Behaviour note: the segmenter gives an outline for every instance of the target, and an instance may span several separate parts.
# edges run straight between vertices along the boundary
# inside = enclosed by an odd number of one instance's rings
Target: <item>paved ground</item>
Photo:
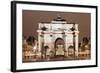
[[[59,56],[55,56],[55,57],[44,59],[46,58],[42,59],[37,59],[39,60],[34,59],[34,58],[30,60],[24,61],[22,61],[27,63],[28,62],[42,62],[55,61],[67,61],[71,60],[69,61],[74,60],[83,60],[90,59],[90,57],[89,56],[85,57],[74,57],[76,56],[70,57]]]

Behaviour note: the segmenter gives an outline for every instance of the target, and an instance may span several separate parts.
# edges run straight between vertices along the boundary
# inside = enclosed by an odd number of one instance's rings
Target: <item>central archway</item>
[[[57,38],[55,41],[55,55],[60,55],[64,55],[65,45],[65,43],[63,39],[61,38]],[[58,53],[59,51],[59,54]]]

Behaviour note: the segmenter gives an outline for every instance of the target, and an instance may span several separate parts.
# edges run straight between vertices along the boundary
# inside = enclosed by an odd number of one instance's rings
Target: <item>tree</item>
[[[89,41],[87,37],[83,37],[82,42],[82,46],[81,47],[82,51],[85,51],[86,47],[84,46],[88,45]]]
[[[30,44],[32,46],[34,43],[35,45],[35,37],[31,36],[29,36],[27,40],[26,40],[29,46]]]
[[[87,37],[83,37],[83,44],[86,45],[87,45],[89,41]]]

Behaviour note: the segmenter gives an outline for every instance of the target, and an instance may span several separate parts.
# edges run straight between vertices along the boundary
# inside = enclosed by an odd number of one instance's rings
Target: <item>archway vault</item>
[[[55,45],[54,43],[55,47],[55,56],[59,51],[59,55],[64,55],[65,47],[65,42],[63,38],[59,38],[59,36],[55,41]]]

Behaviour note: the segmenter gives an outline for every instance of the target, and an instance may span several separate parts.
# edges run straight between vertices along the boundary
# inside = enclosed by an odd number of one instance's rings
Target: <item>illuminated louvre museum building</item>
[[[53,50],[51,51],[55,52],[55,55],[64,55],[66,51],[68,54],[68,51],[71,47],[74,51],[76,56],[78,56],[78,41],[79,39],[78,34],[79,36],[78,24],[74,23],[67,23],[67,21],[60,16],[58,16],[58,17],[54,19],[50,22],[42,22],[38,24],[38,31],[37,29],[38,35],[38,47],[39,51],[42,51],[45,46],[48,46],[46,47],[50,49],[48,50]]]

